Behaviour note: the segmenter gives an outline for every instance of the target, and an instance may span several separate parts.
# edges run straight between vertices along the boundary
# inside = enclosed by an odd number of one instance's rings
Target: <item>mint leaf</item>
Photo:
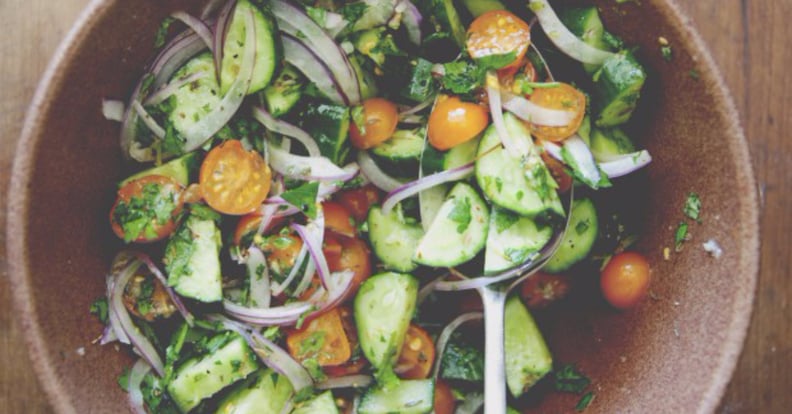
[[[310,183],[305,183],[298,187],[287,191],[280,196],[290,204],[300,209],[308,218],[315,219],[317,216],[316,200],[318,192],[319,184],[318,182],[308,182]]]

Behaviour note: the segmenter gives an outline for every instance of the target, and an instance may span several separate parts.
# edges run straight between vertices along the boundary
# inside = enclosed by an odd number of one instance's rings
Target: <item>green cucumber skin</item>
[[[517,399],[552,370],[552,357],[545,341],[536,323],[518,295],[514,295],[507,300],[505,307],[505,336],[504,340],[506,368],[506,380],[510,393]]]
[[[417,268],[418,264],[412,261],[416,246],[425,233],[419,224],[407,224],[399,216],[395,208],[386,216],[379,207],[373,207],[369,213],[367,221],[372,249],[375,254],[382,262],[387,269],[400,272],[410,272]]]
[[[591,151],[595,158],[599,162],[606,162],[627,154],[634,153],[636,149],[631,139],[620,128],[596,128],[592,130],[590,142]]]
[[[605,50],[609,50],[608,44],[604,41],[603,37],[605,32],[604,27],[596,7],[592,6],[590,7],[576,8],[567,10],[561,13],[560,17],[562,21],[568,29],[585,43],[598,49]],[[594,73],[599,67],[599,65],[583,64],[584,69],[590,74]]]
[[[280,413],[293,394],[293,388],[287,377],[278,374],[271,370],[259,370],[254,376],[252,383],[246,381],[236,386],[219,404],[216,414],[256,414],[264,412]]]
[[[606,60],[603,65],[594,75],[594,82],[595,102],[599,110],[595,125],[599,127],[612,127],[626,123],[631,117],[633,112],[637,105],[642,89],[647,77],[645,70],[630,53],[622,53]]]
[[[168,282],[180,295],[207,303],[222,301],[222,280],[220,259],[221,239],[221,233],[216,223],[212,220],[189,216],[169,241],[165,251],[165,260],[168,277]],[[191,242],[189,261],[189,265],[185,267],[173,266],[177,256],[183,254],[180,250],[187,239]]]
[[[589,199],[574,200],[570,214],[569,223],[566,232],[563,236],[561,245],[544,267],[543,270],[552,273],[559,273],[568,270],[574,265],[586,258],[590,252],[597,238],[599,227],[598,217],[596,208],[593,202]]]
[[[247,0],[242,0],[237,3],[234,15],[229,26],[224,47],[224,54],[221,66],[221,92],[225,93],[236,78],[238,69],[241,65],[243,47],[245,36],[245,23],[244,13],[253,12],[256,31],[256,59],[252,80],[247,93],[252,94],[264,89],[270,82],[274,74],[277,63],[280,59],[280,46],[275,37],[275,22],[272,16],[252,4]],[[237,70],[231,70],[233,66]]]
[[[275,117],[280,117],[290,112],[302,98],[302,93],[305,86],[305,80],[301,73],[291,66],[286,64],[272,83],[265,88],[262,93],[264,101],[270,114]]]
[[[162,165],[145,170],[130,176],[119,183],[119,188],[134,180],[153,175],[160,175],[169,177],[175,180],[184,187],[188,186],[195,172],[200,164],[200,158],[197,152],[192,152],[172,160]]]

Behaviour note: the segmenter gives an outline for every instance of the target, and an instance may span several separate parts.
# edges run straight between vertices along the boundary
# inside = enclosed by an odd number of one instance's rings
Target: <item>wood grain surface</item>
[[[792,15],[792,0],[677,0],[693,21],[709,46],[734,97],[747,135],[762,200],[761,226],[762,230],[761,270],[755,308],[746,344],[735,373],[719,411],[725,413],[792,413],[792,312],[789,307],[792,290],[792,169],[792,77],[792,47],[789,43],[789,19]],[[50,57],[88,0],[0,0],[0,26],[5,30],[0,45],[0,219],[0,336],[0,413],[47,413],[51,411],[31,369],[23,339],[11,309],[5,257],[5,205],[7,184],[15,145],[29,101]],[[658,401],[658,412],[662,412],[662,401]]]

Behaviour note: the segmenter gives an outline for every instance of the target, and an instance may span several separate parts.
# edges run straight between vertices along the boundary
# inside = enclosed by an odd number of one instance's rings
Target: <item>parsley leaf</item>
[[[678,227],[675,233],[675,250],[678,252],[682,250],[682,245],[688,238],[688,224],[684,222],[680,222]]]
[[[691,192],[688,196],[685,204],[683,210],[684,214],[688,217],[701,223],[700,217],[701,207],[701,200],[697,193]]]
[[[108,302],[107,297],[102,296],[96,299],[90,306],[90,313],[94,315],[104,324],[106,324],[108,320]]]
[[[463,198],[456,198],[454,199],[452,211],[449,213],[448,218],[452,221],[458,223],[457,230],[458,233],[462,233],[468,228],[472,218],[471,211],[472,209],[470,200],[467,196]]]
[[[581,393],[590,384],[590,380],[576,369],[574,365],[569,364],[564,366],[559,370],[555,372],[555,388],[557,391],[573,393]]]
[[[307,182],[296,188],[284,192],[284,193],[280,196],[290,204],[298,208],[305,213],[308,218],[315,219],[317,216],[316,200],[318,192],[319,184],[318,182]]]
[[[662,55],[663,59],[670,62],[672,60],[673,54],[671,46],[665,45],[667,46],[661,46],[660,50]]]
[[[594,393],[591,391],[582,396],[581,398],[575,407],[576,411],[581,412],[583,411],[590,405],[594,398]]]
[[[352,23],[353,23],[360,19],[367,9],[368,5],[364,2],[357,2],[353,3],[349,3],[342,7],[339,11],[343,15],[344,19]]]
[[[445,72],[441,80],[442,87],[452,93],[460,95],[469,94],[482,87],[485,81],[486,71],[474,63],[466,61],[455,61],[443,65]]]
[[[167,16],[161,23],[159,28],[156,33],[155,38],[154,45],[157,50],[163,46],[164,46],[166,37],[171,24],[176,20],[173,17]]]

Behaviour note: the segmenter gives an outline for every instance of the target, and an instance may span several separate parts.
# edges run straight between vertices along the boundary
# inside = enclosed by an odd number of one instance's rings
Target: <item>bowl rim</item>
[[[51,98],[60,88],[64,80],[59,70],[70,58],[74,51],[115,1],[111,0],[90,0],[57,48],[40,80],[27,111],[20,136],[15,149],[7,197],[6,234],[8,270],[14,312],[21,314],[21,328],[37,378],[54,410],[60,413],[76,413],[70,397],[57,377],[50,355],[46,351],[44,335],[35,321],[38,319],[32,296],[28,256],[26,251],[30,172],[33,168],[37,144],[41,138],[43,115],[49,107]],[[701,81],[711,85],[710,89],[717,104],[716,110],[727,122],[725,134],[734,138],[727,141],[737,164],[749,166],[738,170],[737,178],[749,192],[742,197],[748,204],[741,218],[744,223],[740,236],[743,242],[737,271],[749,275],[751,284],[734,298],[726,340],[721,344],[719,361],[712,373],[707,391],[703,394],[696,412],[714,412],[720,403],[735,370],[744,345],[753,312],[758,281],[760,238],[758,191],[747,141],[734,100],[708,47],[676,0],[649,0],[655,2],[674,21],[681,23],[681,29],[698,52],[698,66]]]

